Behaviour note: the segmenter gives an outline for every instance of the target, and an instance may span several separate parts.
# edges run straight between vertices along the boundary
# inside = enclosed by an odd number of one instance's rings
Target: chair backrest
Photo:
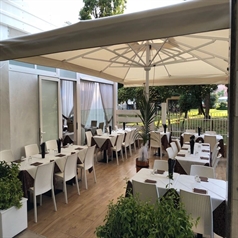
[[[196,130],[194,129],[186,129],[185,132],[192,133],[196,133]]]
[[[152,204],[156,204],[157,201],[158,203],[159,194],[158,190],[155,184],[152,184],[140,182],[133,180],[132,179],[133,191],[133,196],[138,196],[141,201],[146,201],[151,203]]]
[[[116,125],[115,124],[114,128],[117,132],[118,129],[118,126]]]
[[[64,170],[64,180],[67,181],[73,178],[77,175],[77,169],[76,171],[77,165],[77,155],[76,153],[74,154],[69,155],[66,159]],[[86,157],[85,158],[86,160]]]
[[[218,143],[219,145],[218,141],[217,143],[214,147],[212,153],[212,167],[215,169],[221,157],[221,154],[219,154],[220,147],[218,147]]]
[[[96,134],[98,135],[102,135],[103,134],[102,129],[101,130],[100,128],[96,130]]]
[[[214,135],[204,135],[204,143],[209,143],[210,145],[210,150],[212,150],[216,144],[217,143],[216,136]]]
[[[4,151],[0,151],[0,161],[3,161],[10,162],[14,161],[14,158],[12,153],[11,150],[2,150]]]
[[[178,152],[178,150],[177,146],[175,142],[171,142],[170,144],[174,152],[175,157],[176,156]]]
[[[190,175],[194,175],[194,176],[196,175],[205,177],[210,178],[215,178],[215,171],[213,167],[210,167],[202,165],[191,165],[190,174]]]
[[[92,134],[92,132],[91,131],[87,131],[85,132],[87,141],[87,146],[91,146]]]
[[[104,125],[104,122],[100,122],[99,125],[99,130],[100,128],[103,132],[104,127],[103,129]]]
[[[49,150],[55,150],[59,147],[57,147],[57,143],[56,140],[50,140],[45,142],[46,144],[46,149]]]
[[[28,145],[24,147],[25,149],[25,156],[27,157],[37,154],[39,154],[39,149],[37,144],[32,144]]]
[[[130,144],[130,139],[131,131],[127,131],[126,135],[125,136],[125,146],[129,146]]]
[[[189,142],[190,141],[190,137],[194,134],[187,133],[184,133],[183,140],[185,142]]]
[[[54,166],[55,162],[49,162],[51,163],[43,164],[37,167],[36,173],[34,181],[34,187],[35,195],[43,194],[44,193],[52,189],[53,187],[53,176]]]
[[[180,140],[176,138],[175,140],[174,140],[177,146],[179,152],[181,149],[181,145]]]
[[[185,191],[181,189],[180,192],[180,197],[181,201],[184,205],[187,212],[193,220],[194,222],[198,217],[199,219],[198,224],[193,226],[193,228],[192,228],[195,233],[199,233],[205,235],[209,235],[213,238],[213,221],[212,210],[213,212],[212,206],[211,199],[209,195],[206,195],[190,192]]]
[[[84,164],[85,171],[86,170],[94,166],[94,154],[96,145],[88,147],[85,157]]]
[[[116,150],[119,151],[120,151],[122,146],[124,135],[125,134],[119,134],[117,138],[116,145]]]
[[[135,136],[136,130],[134,129],[132,129],[130,135],[130,144],[133,144],[135,140]]]
[[[152,131],[151,133],[150,131],[150,148],[160,148],[161,146],[161,138],[160,133]]]
[[[205,134],[214,135],[218,134],[215,132],[217,131],[205,131]]]
[[[161,170],[168,171],[168,161],[166,160],[154,160],[154,162],[153,169],[157,169]]]
[[[166,150],[168,154],[168,158],[174,159],[175,157],[174,151],[173,151],[172,147],[168,147],[167,149],[166,147]]]
[[[97,127],[97,120],[91,120],[91,127]]]

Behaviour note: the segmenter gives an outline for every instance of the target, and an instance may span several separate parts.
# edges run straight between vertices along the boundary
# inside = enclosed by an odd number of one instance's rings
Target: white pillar
[[[166,103],[161,103],[161,115],[162,125],[165,124],[166,124]]]

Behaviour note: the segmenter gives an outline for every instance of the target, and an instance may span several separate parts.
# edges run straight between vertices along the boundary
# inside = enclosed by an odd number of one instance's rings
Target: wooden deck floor
[[[102,224],[107,210],[107,206],[110,200],[116,201],[117,197],[125,194],[126,178],[130,178],[136,173],[135,162],[138,153],[133,150],[133,155],[123,162],[119,158],[120,162],[119,166],[118,166],[115,159],[107,164],[103,163],[96,163],[96,167],[97,183],[94,183],[93,174],[88,174],[88,190],[85,189],[84,183],[80,182],[79,183],[81,195],[77,195],[77,190],[75,186],[67,186],[68,192],[68,204],[65,204],[64,199],[64,194],[60,193],[56,195],[56,199],[58,211],[54,212],[53,203],[50,197],[43,196],[43,205],[38,208],[38,223],[34,223],[34,214],[33,209],[28,212],[28,229],[48,238],[54,237],[61,238],[89,238],[96,237],[94,233],[96,227]],[[226,179],[226,159],[222,159],[217,168],[217,177],[220,179]],[[150,168],[152,168],[154,159],[159,159],[159,157],[150,156]],[[167,159],[165,154],[162,159]]]

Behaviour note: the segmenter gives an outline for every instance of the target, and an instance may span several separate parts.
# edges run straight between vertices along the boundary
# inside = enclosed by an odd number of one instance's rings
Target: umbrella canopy
[[[75,71],[103,78],[124,84],[126,86],[142,86],[148,78],[150,85],[166,85],[228,83],[229,31],[229,0],[214,1],[196,1],[184,2],[179,4],[137,13],[121,15],[94,20],[81,22],[70,26],[42,33],[6,40],[0,42],[0,60],[17,59],[30,63]]]

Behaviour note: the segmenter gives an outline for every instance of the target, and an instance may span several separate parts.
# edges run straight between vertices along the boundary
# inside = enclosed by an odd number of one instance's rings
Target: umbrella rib
[[[161,60],[161,56],[159,54],[160,50],[162,49],[166,42],[167,42],[168,38],[166,38],[162,45],[161,45],[159,49],[158,48],[157,50],[155,46],[154,48],[156,49],[156,54],[154,56],[151,61],[152,63],[158,54]],[[153,42],[152,45],[153,46]]]

